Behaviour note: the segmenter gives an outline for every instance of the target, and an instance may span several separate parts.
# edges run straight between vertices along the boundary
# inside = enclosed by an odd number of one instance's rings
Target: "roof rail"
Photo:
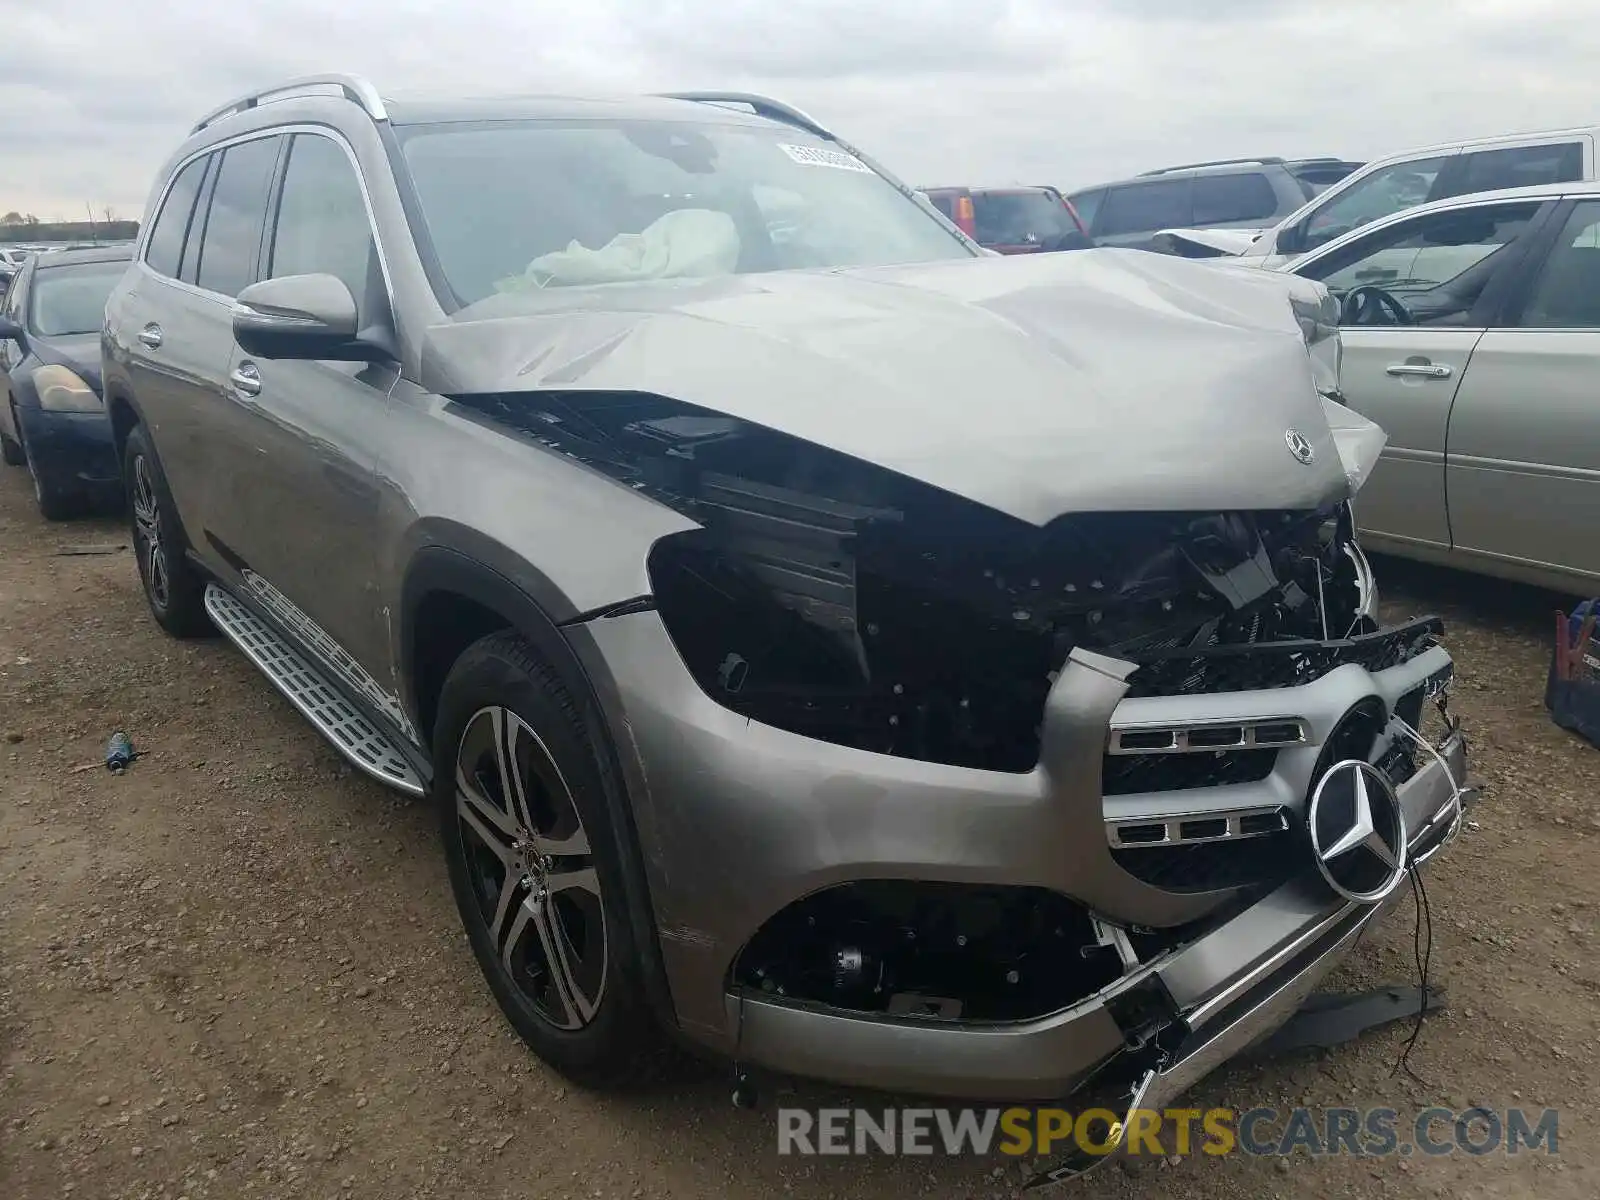
[[[1258,156],[1254,157],[1235,158],[1189,163],[1143,172],[1140,177],[1156,176],[1174,172],[1216,166],[1239,165],[1278,165],[1286,161],[1280,156]]]
[[[796,127],[824,138],[833,139],[834,135],[818,122],[800,110],[780,101],[752,93],[715,91],[685,91],[659,94],[665,98],[724,105],[735,104],[745,105],[757,115]]]
[[[327,74],[301,77],[241,96],[208,113],[191,130],[191,136],[225,117],[249,110],[267,102],[320,94],[315,89],[337,88],[345,98],[359,105],[373,121],[387,121],[386,107],[376,88],[363,77],[346,74]]]

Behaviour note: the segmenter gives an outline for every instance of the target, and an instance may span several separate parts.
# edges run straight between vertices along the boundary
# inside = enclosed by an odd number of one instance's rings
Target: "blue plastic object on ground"
[[[121,773],[132,763],[137,756],[130,738],[125,732],[117,731],[109,740],[106,752],[106,767],[116,773]]]

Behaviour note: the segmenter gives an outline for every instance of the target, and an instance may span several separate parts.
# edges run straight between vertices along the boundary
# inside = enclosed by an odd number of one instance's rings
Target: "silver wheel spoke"
[[[490,709],[493,724],[496,759],[503,797],[514,819],[525,828],[530,829],[534,827],[515,753],[515,744],[523,724],[503,709]]]
[[[596,1008],[587,998],[578,984],[569,959],[567,941],[553,907],[548,898],[533,904],[533,920],[538,932],[551,984],[557,995],[568,1026],[584,1025],[593,1018]]]
[[[577,890],[587,892],[598,899],[600,895],[600,888],[597,874],[593,867],[580,867],[568,869],[558,867],[547,872],[545,879],[548,890],[551,895],[568,890]]]
[[[496,946],[505,945],[508,952],[512,941],[502,942],[507,920],[513,910],[514,902],[518,894],[524,890],[521,877],[508,868],[502,886],[495,913],[490,926],[491,936]]]
[[[509,867],[512,856],[511,843],[515,840],[516,830],[509,817],[478,794],[458,772],[457,805],[458,815],[484,845]]]
[[[531,841],[536,853],[542,856],[558,857],[587,856],[592,853],[584,830],[580,824],[570,835],[562,838],[552,838],[535,832]]]

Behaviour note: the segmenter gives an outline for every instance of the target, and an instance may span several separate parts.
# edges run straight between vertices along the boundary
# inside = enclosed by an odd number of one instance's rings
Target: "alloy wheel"
[[[456,814],[471,885],[488,932],[509,981],[541,1019],[561,1030],[579,1030],[592,1021],[604,997],[607,952],[604,907],[589,840],[568,786],[540,736],[514,712],[501,707],[485,707],[473,715],[462,732],[456,758]]]
[[[133,491],[131,507],[135,530],[136,552],[145,571],[145,578],[152,598],[161,609],[168,606],[170,591],[165,549],[161,533],[161,517],[157,495],[146,458],[142,454],[133,460]]]

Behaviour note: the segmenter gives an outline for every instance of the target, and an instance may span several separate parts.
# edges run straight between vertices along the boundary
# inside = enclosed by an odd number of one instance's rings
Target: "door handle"
[[[137,335],[139,341],[152,350],[158,349],[163,344],[163,333],[159,325],[152,323],[146,325]]]
[[[1396,377],[1415,377],[1435,379],[1448,379],[1452,374],[1452,368],[1446,365],[1418,363],[1399,363],[1386,366],[1386,374]]]
[[[237,392],[245,396],[256,396],[261,392],[262,384],[257,368],[251,362],[242,362],[230,372],[229,380]]]

